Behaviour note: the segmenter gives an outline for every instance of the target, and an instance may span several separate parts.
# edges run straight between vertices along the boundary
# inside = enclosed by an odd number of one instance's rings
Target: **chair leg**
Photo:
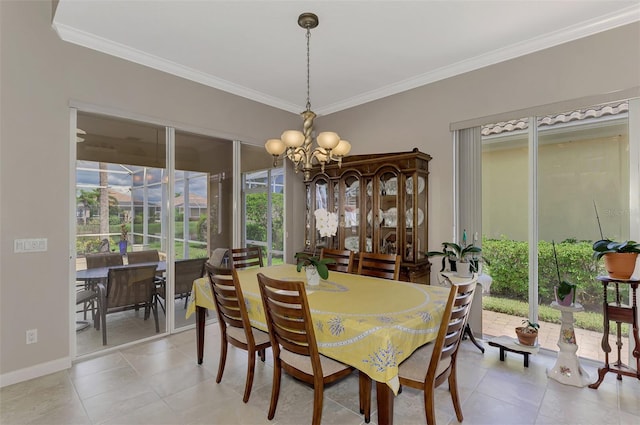
[[[274,367],[272,387],[272,391],[270,405],[268,415],[268,419],[270,420],[274,418],[279,396],[281,376],[281,367],[280,360],[274,356]]]
[[[452,365],[452,369],[448,378],[450,392],[454,408],[458,422],[463,422],[463,416],[461,408],[457,386],[457,379],[456,377],[455,362],[453,367]]]
[[[426,387],[424,391],[423,390],[425,409],[425,413],[426,417],[427,425],[436,425],[435,410],[434,391],[435,389],[432,384],[428,392]]]
[[[264,349],[258,351],[260,358],[262,362],[265,362],[266,358],[266,350]]]
[[[248,357],[247,374],[244,393],[243,398],[243,402],[248,402],[250,395],[254,376],[255,364],[255,351],[250,349],[248,351]]]
[[[227,353],[227,348],[228,344],[226,338],[226,332],[222,330],[221,337],[221,348],[219,364],[218,371],[216,379],[216,383],[220,383],[222,378],[225,366]]]
[[[153,311],[153,314],[155,322],[156,333],[159,333],[159,323],[157,307],[153,302],[149,302],[150,306],[146,307],[149,308]]]
[[[361,370],[359,373],[359,389],[360,411],[361,414],[364,414],[365,423],[370,423],[371,398],[371,387],[372,385],[371,378],[363,372]]]
[[[312,425],[320,425],[321,423],[323,403],[323,396],[324,386],[321,380],[320,382],[314,383],[314,397],[313,410]]]
[[[188,305],[189,295],[190,297],[190,292],[185,295],[187,296],[184,296],[185,300],[184,305],[184,309],[186,310]]]

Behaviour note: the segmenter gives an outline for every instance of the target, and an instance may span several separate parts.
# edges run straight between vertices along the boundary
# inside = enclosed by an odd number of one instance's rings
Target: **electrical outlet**
[[[31,329],[26,331],[26,344],[30,344],[37,343],[38,337],[37,333],[37,329]]]

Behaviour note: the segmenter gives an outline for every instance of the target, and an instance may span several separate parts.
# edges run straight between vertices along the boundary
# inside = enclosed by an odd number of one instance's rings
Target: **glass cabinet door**
[[[330,195],[329,180],[323,177],[316,178],[314,184],[308,185],[311,189],[310,195],[311,199],[309,204],[311,207],[308,213],[308,221],[307,225],[310,230],[309,232],[310,244],[309,248],[312,250],[318,250],[317,254],[319,255],[319,249],[323,247],[325,243],[329,243],[326,239],[321,237],[316,227],[314,212],[319,209],[323,209],[329,211],[333,211]]]
[[[374,213],[374,226],[378,226],[379,230],[374,236],[376,237],[376,246],[373,252],[395,254],[397,250],[399,221],[398,200],[398,189],[399,185],[397,173],[389,171],[378,174],[377,184],[378,204],[377,213]]]
[[[348,249],[359,253],[360,236],[361,214],[360,178],[356,175],[346,175],[342,179],[344,194],[342,197],[343,202],[339,203],[341,210],[339,211],[340,225],[342,232],[343,243],[344,249]]]
[[[405,213],[404,222],[406,234],[406,240],[405,249],[402,254],[405,261],[413,262],[425,258],[427,230],[426,215],[426,178],[415,173],[413,173],[405,176]]]

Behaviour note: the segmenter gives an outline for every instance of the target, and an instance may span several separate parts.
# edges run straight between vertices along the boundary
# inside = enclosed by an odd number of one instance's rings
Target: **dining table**
[[[420,347],[436,339],[450,288],[405,282],[331,271],[328,278],[316,286],[305,285],[319,351],[323,355],[349,365],[365,373],[376,382],[378,418],[380,424],[393,424],[393,400],[399,390],[398,365]],[[257,279],[258,272],[275,279],[307,282],[304,272],[297,272],[295,264],[282,265],[236,270],[244,297],[251,326],[267,332],[267,327]],[[194,280],[186,314],[187,318],[196,312],[197,346],[197,362],[202,365],[204,353],[204,328],[207,309],[214,309],[215,305],[209,281],[207,277]]]

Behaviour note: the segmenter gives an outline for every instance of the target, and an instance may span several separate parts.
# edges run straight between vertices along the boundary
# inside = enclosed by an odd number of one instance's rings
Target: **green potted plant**
[[[467,245],[461,245],[451,242],[443,242],[442,245],[443,246],[442,251],[429,251],[426,253],[427,257],[438,256],[443,256],[442,271],[445,267],[445,261],[449,260],[451,270],[456,272],[461,276],[470,276],[470,272],[477,271],[478,254],[482,251],[480,247],[476,246],[472,243]],[[476,261],[475,270],[472,270],[470,261],[472,256]]]
[[[297,260],[297,271],[300,272],[304,266],[306,272],[307,282],[310,285],[318,285],[320,277],[324,280],[328,279],[329,271],[327,264],[334,264],[336,259],[330,258],[319,259],[320,258],[304,252],[295,253],[295,257]]]
[[[575,299],[577,290],[577,284],[571,282],[566,280],[561,280],[559,265],[554,241],[552,241],[553,251],[555,261],[556,269],[558,280],[558,285],[554,286],[554,291],[555,297],[557,304],[564,306],[569,306],[575,303]]]
[[[637,258],[640,251],[640,243],[631,240],[622,242],[616,242],[604,237],[602,227],[600,221],[596,204],[594,199],[594,208],[601,239],[593,243],[593,258],[597,260],[604,258],[604,264],[609,276],[614,279],[626,280],[630,278],[634,271]]]
[[[124,255],[127,251],[128,239],[127,240],[128,235],[128,231],[126,223],[123,222],[120,227],[121,227],[121,235],[119,243],[119,248],[120,254]]]
[[[637,257],[640,252],[640,243],[631,240],[622,242],[618,242],[603,238],[597,241],[593,244],[593,258],[597,260],[604,258],[604,264],[610,278],[625,280],[630,278],[634,271]]]
[[[537,337],[538,337],[539,324],[534,322],[529,321],[527,318],[522,321],[523,326],[515,328],[516,333],[518,341],[521,345],[530,346],[535,346]]]

